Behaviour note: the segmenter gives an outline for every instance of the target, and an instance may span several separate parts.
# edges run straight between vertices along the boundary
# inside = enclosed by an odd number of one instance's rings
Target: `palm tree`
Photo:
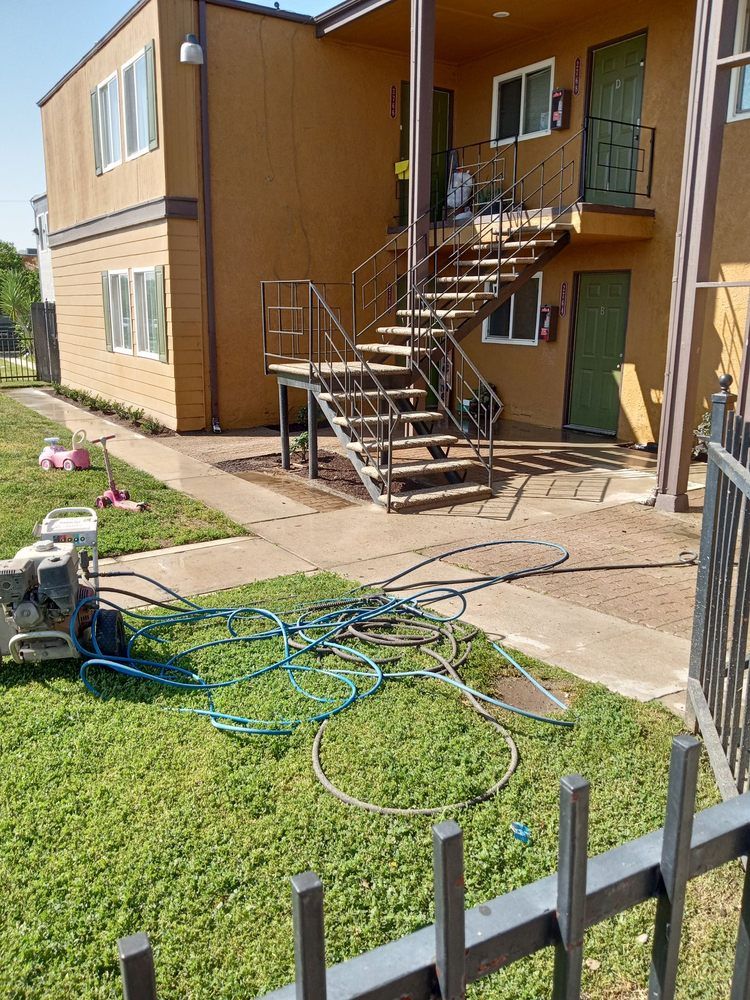
[[[24,337],[29,338],[31,330],[31,307],[32,297],[28,282],[23,272],[14,270],[8,270],[0,273],[0,313],[7,315],[13,322],[17,330]]]

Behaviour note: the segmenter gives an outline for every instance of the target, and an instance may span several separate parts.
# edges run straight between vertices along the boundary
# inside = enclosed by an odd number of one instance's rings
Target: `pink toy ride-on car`
[[[87,470],[91,467],[89,451],[83,446],[86,440],[86,431],[78,430],[72,436],[71,449],[61,446],[59,437],[45,438],[45,446],[39,456],[38,462],[42,469],[46,471],[53,469],[62,469],[66,471]]]

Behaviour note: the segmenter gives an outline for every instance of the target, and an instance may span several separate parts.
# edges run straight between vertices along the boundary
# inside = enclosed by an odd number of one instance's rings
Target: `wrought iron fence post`
[[[579,1000],[581,985],[586,892],[589,798],[589,783],[578,774],[561,779],[560,788],[559,863],[557,879],[557,918],[561,941],[556,948],[555,957],[552,1000]]]
[[[312,871],[292,877],[294,941],[295,959],[295,984],[296,1000],[326,1000],[326,979],[323,901],[323,886],[319,878]]]
[[[144,932],[119,939],[118,949],[124,1000],[153,1000],[157,999],[153,953],[148,936]]]
[[[720,475],[718,466],[713,462],[709,451],[706,478],[704,511],[702,525],[689,670],[688,695],[686,702],[686,727],[696,732],[696,715],[690,693],[691,681],[701,685],[703,680],[705,656],[708,615],[708,596],[712,572],[712,560],[717,514],[717,504]],[[712,443],[719,444],[723,442],[728,414],[737,398],[729,392],[733,379],[727,373],[719,378],[721,392],[713,394],[711,398],[711,427],[709,439]]]
[[[649,1000],[672,1000],[675,992],[686,889],[689,871],[689,860],[701,743],[691,736],[678,736],[673,740],[669,776],[669,785],[661,857],[661,875],[665,890],[658,898],[649,984]]]
[[[464,1000],[466,988],[465,954],[464,871],[463,836],[461,829],[453,819],[433,827],[433,861],[436,917],[435,924],[436,946],[436,966],[440,988],[441,1000]]]

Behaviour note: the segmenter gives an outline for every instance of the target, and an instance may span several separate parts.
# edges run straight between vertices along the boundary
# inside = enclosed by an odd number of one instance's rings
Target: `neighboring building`
[[[52,256],[49,244],[48,205],[46,192],[31,199],[31,203],[34,214],[34,230],[37,242],[36,253],[36,258],[39,275],[41,297],[42,301],[54,302],[55,298],[52,265]]]
[[[183,431],[210,427],[213,410],[224,428],[263,424],[277,419],[277,386],[264,373],[260,282],[270,278],[308,278],[330,283],[351,281],[352,271],[385,243],[404,207],[393,166],[408,157],[409,0],[351,0],[314,19],[233,0],[141,0],[41,101],[50,207],[49,223],[63,382],[145,408],[169,426]],[[506,417],[555,429],[572,424],[644,442],[658,437],[696,0],[552,3],[505,0],[509,17],[494,17],[486,0],[437,1],[434,137],[437,150],[484,141],[484,160],[518,132],[516,178],[529,174],[524,206],[551,209],[554,184],[573,205],[558,221],[571,238],[512,297],[465,336],[460,345],[503,399]],[[747,197],[737,182],[750,151],[750,74],[739,70],[734,78],[716,228],[715,273],[723,279],[747,278],[750,244]],[[738,373],[747,306],[741,289],[716,292],[707,313],[696,424],[720,369]],[[180,47],[187,33],[200,34],[199,12],[204,11],[206,62],[201,69],[180,63]],[[556,339],[540,339],[540,306],[559,308]],[[211,193],[212,247],[206,240],[205,189]],[[544,194],[535,194],[531,178],[547,162]],[[208,85],[208,119],[201,120],[200,73]],[[746,44],[747,3],[743,0],[737,45]],[[205,177],[201,143],[209,137],[210,175]],[[449,181],[444,169],[437,186],[444,195]],[[592,405],[595,386],[608,386]]]

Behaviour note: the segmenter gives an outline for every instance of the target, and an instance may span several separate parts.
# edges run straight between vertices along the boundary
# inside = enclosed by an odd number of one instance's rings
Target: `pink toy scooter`
[[[72,436],[71,448],[67,449],[60,444],[60,439],[56,437],[44,438],[45,446],[39,456],[38,463],[43,470],[62,469],[66,471],[83,470],[90,469],[90,456],[88,451],[84,446],[86,439],[86,431],[81,429],[74,432]]]
[[[118,489],[114,479],[109,458],[106,441],[113,439],[116,435],[109,435],[91,442],[101,444],[103,452],[105,468],[108,479],[108,489],[96,499],[95,506],[100,509],[112,506],[117,508],[135,512],[142,512],[149,509],[149,505],[144,502],[131,501],[129,491]]]

